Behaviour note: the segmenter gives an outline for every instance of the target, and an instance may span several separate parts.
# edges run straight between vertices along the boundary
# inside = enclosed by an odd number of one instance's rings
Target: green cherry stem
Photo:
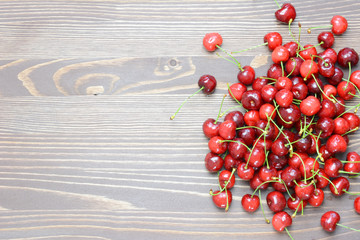
[[[297,207],[295,211],[291,216],[292,218],[296,218],[294,217],[296,216],[300,206],[301,205],[303,209],[303,200],[301,200]]]
[[[348,191],[344,189],[342,191],[346,193],[351,195],[356,196],[360,195],[360,193],[353,193]]]
[[[268,42],[263,43],[256,46],[251,47],[246,49],[238,50],[240,51],[235,51],[231,52],[231,54],[244,52],[247,51],[254,49],[259,47],[268,45]]]
[[[337,225],[344,228],[355,231],[360,232],[360,230],[358,229],[353,228],[343,225],[339,223],[335,224]]]
[[[319,29],[328,28],[332,28],[332,25],[322,25],[324,26],[320,26],[312,27],[308,28],[307,32],[310,34],[312,29]]]
[[[347,132],[341,135],[342,136],[349,134],[349,133],[357,131],[359,128],[360,127],[355,127],[354,129],[350,130]]]
[[[225,94],[222,99],[219,111],[217,118],[214,123],[215,125],[217,123],[219,119],[221,114],[221,110],[223,105],[224,99],[225,99],[227,95]]]
[[[278,4],[277,0],[274,0],[280,10],[281,8],[281,7],[279,3]],[[292,20],[292,19],[291,18],[291,20]]]
[[[237,65],[238,68],[242,71],[243,71],[243,67],[242,69],[241,65],[237,59],[236,59],[229,53],[224,49],[217,45],[215,46],[222,51],[229,56],[229,57],[233,59],[233,61],[224,57],[217,53],[216,54],[220,57],[228,61],[233,63],[233,64]]]
[[[259,196],[260,204],[262,212],[263,215],[266,223],[269,224],[270,224],[270,222],[266,217],[264,209],[262,203],[261,196],[261,192],[259,188]]]
[[[295,65],[292,70],[286,77],[288,78],[294,71],[297,65],[297,61],[296,63],[295,60],[292,58],[291,57],[292,62],[295,62]],[[297,99],[296,98],[296,100],[297,100]]]
[[[349,69],[348,78],[346,81],[347,81],[347,83],[344,89],[347,89],[348,85],[350,81],[351,71],[351,63],[349,60],[348,65]]]
[[[204,86],[202,87],[194,93],[185,99],[177,110],[170,118],[170,120],[176,119],[175,118],[177,114],[185,103],[192,97],[204,89]]]

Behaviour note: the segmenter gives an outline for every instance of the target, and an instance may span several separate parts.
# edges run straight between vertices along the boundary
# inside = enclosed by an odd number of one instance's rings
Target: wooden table
[[[223,48],[235,51],[261,44],[266,33],[276,31],[282,34],[285,42],[291,40],[287,27],[274,19],[274,11],[278,8],[273,1],[236,0],[216,1],[121,1],[109,0],[97,1],[83,0],[65,1],[16,0],[0,2],[0,93],[1,97],[0,138],[0,239],[246,239],[289,239],[286,233],[275,232],[270,224],[266,224],[260,210],[253,214],[245,213],[240,204],[241,196],[251,192],[248,184],[237,179],[233,202],[228,213],[214,207],[208,190],[217,186],[216,174],[211,174],[204,168],[204,156],[208,152],[207,141],[202,132],[202,122],[210,117],[216,118],[222,97],[227,91],[226,83],[236,83],[237,67],[203,48],[202,37],[209,32],[220,32],[224,39]],[[349,29],[344,35],[336,37],[335,50],[351,46],[359,51],[360,23],[360,2],[355,0],[335,1],[293,0],[298,15],[292,29],[297,33],[297,23],[302,22],[302,43],[317,44],[318,29],[307,35],[306,29],[311,26],[328,24],[333,15],[343,15],[349,20]],[[325,211],[334,210],[341,213],[341,224],[359,228],[360,219],[353,209],[354,196],[332,197],[327,188],[325,203],[321,208],[306,207],[303,216],[298,214],[289,230],[295,239],[359,239],[359,233],[339,228],[331,235],[320,228],[320,217]],[[270,52],[265,47],[234,55],[244,65],[252,64],[258,76],[263,76],[271,63]],[[212,74],[219,80],[216,93],[208,97],[201,94],[193,97],[184,107],[174,121],[168,120],[183,100],[198,89],[197,80],[202,74]],[[348,150],[359,150],[358,133],[350,136],[351,145]],[[351,192],[360,191],[359,179],[352,179]],[[230,98],[225,98],[223,110],[236,105]],[[265,205],[265,213],[269,219],[272,215]]]

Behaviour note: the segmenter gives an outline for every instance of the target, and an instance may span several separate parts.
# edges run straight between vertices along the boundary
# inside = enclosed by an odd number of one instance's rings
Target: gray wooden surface
[[[277,8],[273,0],[259,1],[110,1],[44,1],[31,0],[27,1],[0,1],[0,110],[0,239],[225,239],[289,239],[286,233],[277,233],[264,220],[260,211],[250,215],[243,211],[240,205],[241,196],[251,191],[248,185],[238,179],[233,193],[234,201],[229,211],[225,213],[214,206],[208,193],[209,189],[217,186],[216,175],[208,173],[204,166],[204,157],[208,150],[201,128],[203,121],[210,117],[216,118],[227,83],[236,83],[236,66],[204,50],[201,43],[203,35],[208,32],[219,32],[224,37],[224,49],[239,50],[263,43],[263,36],[269,31],[278,31],[284,36],[284,42],[291,40],[286,26],[275,21],[274,12]],[[302,43],[316,43],[317,31],[309,35],[305,31],[307,27],[327,24],[333,15],[343,15],[349,20],[349,30],[342,36],[336,37],[335,50],[350,46],[360,51],[358,40],[360,36],[360,4],[357,0],[333,1],[297,1],[292,1],[298,13],[294,29],[299,21],[304,26]],[[359,233],[339,228],[333,234],[325,233],[320,226],[320,217],[327,210],[337,210],[342,216],[341,223],[353,227],[359,227],[360,216],[354,212],[352,205],[354,197],[349,195],[334,199],[327,189],[325,203],[321,208],[305,207],[304,216],[297,215],[289,229],[295,239],[320,239],[359,238]],[[197,79],[204,74],[213,74],[217,79],[219,84],[215,94],[207,97],[202,94],[195,96],[184,107],[173,122],[168,119],[186,97],[197,90]],[[272,60],[266,47],[235,55],[243,65],[251,64],[256,70],[258,76],[264,75]],[[359,133],[350,136],[350,150],[359,150]],[[360,192],[359,179],[352,179],[351,191]],[[231,99],[225,98],[224,109],[236,105]],[[267,218],[273,216],[265,205]]]

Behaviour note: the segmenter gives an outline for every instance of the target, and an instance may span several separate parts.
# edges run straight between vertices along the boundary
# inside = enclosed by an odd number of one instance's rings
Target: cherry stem
[[[224,116],[225,114],[231,110],[238,108],[241,108],[241,106],[233,106],[235,107],[231,107],[225,110],[225,111],[220,114],[220,117]]]
[[[227,190],[225,187],[226,201],[225,213],[226,212],[227,212],[229,208],[229,202]]]
[[[263,132],[265,132],[265,130],[263,130],[263,129],[256,126],[244,126],[242,127],[236,128],[236,130],[239,130],[249,128],[254,128],[259,130]]]
[[[278,0],[274,0],[277,5],[280,10],[281,8],[281,7],[277,1]]]
[[[248,157],[247,162],[245,166],[245,169],[247,169],[250,159],[252,155],[253,151],[255,148],[258,142],[263,135],[265,135],[265,132],[267,131],[264,131],[255,142],[253,145],[252,150],[251,148],[250,153]]]
[[[286,226],[285,229],[288,235],[291,239],[292,240],[294,240],[287,228]]]
[[[328,28],[332,28],[332,25],[322,25],[324,26],[320,26],[312,27],[308,28],[307,32],[310,34],[312,29],[317,29]]]
[[[260,192],[260,187],[264,185],[264,184],[273,183],[271,182],[276,182],[279,180],[267,180],[269,181],[262,182],[254,191],[251,196],[251,199],[259,189]]]
[[[360,195],[360,193],[353,193],[348,191],[344,189],[342,191],[346,193],[351,195],[356,196]]]
[[[349,70],[348,76],[347,83],[344,89],[345,90],[347,88],[350,81],[351,71],[351,63],[349,60],[348,64]]]
[[[297,180],[293,180],[293,181],[295,184],[296,185],[301,188],[304,188],[309,186],[315,183],[313,182],[315,181],[311,181],[308,185],[307,183],[305,186],[299,186],[297,182],[295,181]]]
[[[301,162],[303,166],[304,170],[304,182],[306,182],[306,168],[305,164],[302,159],[298,153],[294,152],[295,155],[297,155]]]
[[[302,49],[304,48],[300,45],[299,41],[300,43],[300,28],[299,31],[299,40],[297,41],[294,36],[291,30],[291,25],[293,21],[293,19],[290,19],[288,26],[289,30],[289,33],[293,39],[298,45],[297,55],[298,55],[298,51],[300,47]]]
[[[237,65],[240,70],[243,71],[243,68],[242,68],[240,63],[230,54],[224,49],[222,48],[218,45],[215,46],[222,51],[234,60],[234,61],[228,59],[222,56],[217,53],[216,54],[220,57],[228,61],[233,63],[233,64]]]
[[[313,62],[313,58],[311,55],[311,60],[310,67],[309,71],[304,79],[304,81],[307,81],[307,77],[308,77],[312,69],[314,61]]]
[[[261,192],[259,188],[259,195],[260,205],[262,212],[263,215],[266,223],[269,224],[270,224],[270,222],[266,217],[262,203],[261,196]]]
[[[290,217],[295,218],[295,216],[296,216],[300,206],[301,204],[303,209],[303,201],[302,199],[296,208],[295,211],[292,215],[292,216]]]
[[[286,77],[288,78],[294,71],[297,65],[297,61],[296,63],[295,60],[292,58],[291,57],[292,62],[295,62],[295,65],[292,70]]]
[[[354,129],[350,130],[347,132],[341,135],[342,136],[349,134],[349,133],[357,131],[359,128],[360,127],[355,127]]]
[[[177,110],[170,118],[170,120],[171,120],[175,119],[176,115],[180,110],[185,103],[192,97],[204,89],[204,86],[202,87],[197,91],[191,95],[186,99],[185,99],[178,109]]]
[[[283,78],[285,73],[284,72],[284,68],[283,61],[280,61],[282,72],[282,76]]]
[[[360,230],[358,229],[353,228],[343,225],[339,223],[335,224],[337,225],[344,228],[355,231],[360,232]]]
[[[247,150],[251,151],[251,150],[246,144],[239,141],[231,140],[223,140],[219,141],[222,143],[225,142],[232,142],[241,144],[247,148]]]
[[[233,54],[236,53],[239,53],[251,50],[259,47],[268,45],[268,42],[266,42],[261,44],[260,44],[249,48],[237,51],[230,52]]]
[[[262,76],[264,77],[260,77],[260,79],[266,79],[271,80],[276,82],[277,80],[277,79],[266,77]]]
[[[214,124],[218,124],[217,123],[221,114],[221,110],[223,105],[224,100],[227,95],[225,94],[222,99],[222,100],[219,111],[217,118],[214,123]]]
[[[323,175],[318,176],[325,179],[334,187],[335,194],[338,194],[338,191],[336,187],[329,178],[328,178]],[[313,170],[312,172],[314,172]]]
[[[279,132],[274,141],[276,141],[280,136],[281,135],[284,128],[284,127],[283,125],[280,129],[278,126]]]
[[[287,186],[286,185],[285,181],[283,179],[276,177],[277,178],[272,178],[278,180],[275,182],[279,182],[283,184],[290,198],[294,201],[295,201],[295,198],[291,197],[293,196],[291,195],[289,190]]]

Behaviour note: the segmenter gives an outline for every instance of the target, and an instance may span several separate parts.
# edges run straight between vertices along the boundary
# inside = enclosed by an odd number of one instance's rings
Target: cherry
[[[320,78],[314,77],[316,78],[311,78],[310,81],[309,79],[307,84],[308,90],[309,92],[315,94],[321,94],[323,92],[322,90],[324,86],[322,80]]]
[[[333,119],[328,117],[323,117],[319,118],[316,124],[315,129],[317,134],[319,134],[321,131],[320,137],[323,138],[329,137],[333,132],[335,127]],[[328,150],[331,152],[329,149]],[[334,153],[333,151],[332,153]]]
[[[260,205],[260,201],[258,196],[256,195],[245,194],[242,198],[241,203],[242,206],[245,211],[250,212],[254,212],[258,209]]]
[[[337,53],[334,49],[330,48],[328,48],[322,52],[318,54],[319,58],[319,59],[327,57],[328,58],[330,58],[332,63],[335,64],[337,61]]]
[[[337,224],[340,220],[340,216],[337,212],[333,211],[329,211],[325,213],[322,216],[320,221],[321,225],[325,231],[331,232],[335,231]]]
[[[293,99],[293,95],[292,92],[287,89],[283,89],[279,91],[275,94],[275,99],[277,103],[280,107],[289,107],[292,103]]]
[[[260,107],[259,112],[260,119],[265,120],[267,120],[269,116],[270,117],[273,119],[275,119],[276,115],[275,107],[271,104],[269,103],[265,103]]]
[[[285,89],[290,90],[292,89],[293,84],[291,80],[287,77],[279,77],[275,83],[275,87],[279,90]]]
[[[240,83],[235,83],[230,86],[228,91],[230,96],[234,99],[241,101],[241,100],[243,93],[247,91],[247,87],[244,84]]]
[[[302,113],[307,116],[312,116],[318,113],[319,112],[321,107],[319,99],[313,96],[309,96],[303,100],[300,105],[300,109],[301,113]]]
[[[314,207],[318,207],[322,205],[324,198],[325,195],[324,194],[323,190],[319,188],[316,188],[311,196],[307,201],[310,205]]]
[[[332,77],[328,78],[327,79],[328,83],[330,83],[332,85],[336,86],[341,82],[344,75],[342,70],[340,68],[336,67],[334,68],[335,72],[334,70],[334,75]]]
[[[278,181],[276,181],[272,182],[272,186],[274,189],[275,190],[281,192],[285,192],[287,191],[287,187],[284,184],[281,178],[281,175],[283,170],[279,170],[278,172],[277,170],[277,177]]]
[[[265,135],[265,139],[266,138],[270,140],[271,140],[275,138],[277,133],[276,128],[274,124],[270,122],[269,124],[267,120],[261,120],[256,123],[257,130],[256,128],[257,137],[258,136],[260,136]]]
[[[252,85],[252,89],[254,90],[261,91],[262,88],[268,84],[268,79],[262,77],[258,77],[260,78],[256,78],[253,82]]]
[[[218,177],[219,181],[219,185],[223,188],[231,189],[235,184],[235,176],[232,172],[227,170],[222,170],[224,171],[221,171]]]
[[[218,208],[222,208],[226,210],[224,211],[227,211],[232,201],[232,194],[230,190],[223,191],[221,192],[217,190],[210,195],[212,195],[212,199],[214,203]]]
[[[288,162],[289,166],[293,167],[294,168],[298,169],[302,166],[302,162],[309,157],[309,155],[305,153],[298,152],[294,152],[293,156],[289,158]]]
[[[348,153],[347,154],[346,161],[347,161],[344,166],[344,171],[351,173],[359,173],[360,171],[360,155],[355,152],[350,152]]]
[[[254,69],[250,66],[244,66],[239,72],[237,76],[238,81],[243,84],[246,85],[251,85],[255,79],[255,73]]]
[[[271,85],[265,85],[260,91],[262,99],[266,102],[268,103],[273,101],[275,98],[275,96],[278,90],[273,86]]]
[[[270,210],[276,213],[277,212],[283,211],[286,206],[286,199],[282,192],[277,191],[273,191],[268,193],[266,198],[267,204]]]
[[[306,178],[312,177],[314,174],[319,168],[319,164],[314,158],[308,157],[304,162],[304,163],[299,169],[301,173],[301,176],[305,178],[305,174],[306,174]]]
[[[338,116],[344,113],[345,109],[345,101],[344,99],[340,97],[336,97],[335,105],[336,109],[336,116]]]
[[[230,112],[226,115],[224,119],[225,121],[230,120],[234,121],[236,123],[236,127],[239,128],[243,126],[244,126],[244,117],[242,112],[238,111],[233,111],[231,112]]]
[[[334,178],[339,176],[339,170],[341,170],[343,166],[342,162],[339,159],[335,158],[330,158],[325,161],[324,170],[326,174],[330,177]]]
[[[357,213],[360,214],[360,197],[357,197],[354,201],[354,208]]]
[[[213,172],[217,172],[223,167],[224,161],[220,156],[214,153],[210,152],[205,156],[205,166],[208,171]]]
[[[281,46],[277,46],[273,51],[271,56],[274,63],[279,64],[281,62],[285,62],[289,59],[290,55],[290,54],[286,47],[279,45]]]
[[[250,179],[249,184],[251,188],[255,190],[256,189],[266,190],[268,187],[269,183],[265,182],[262,181],[259,177],[258,173],[254,173],[256,174]]]
[[[240,160],[244,157],[247,150],[246,144],[244,140],[241,138],[234,138],[234,140],[228,143],[228,150],[230,155],[236,160]]]
[[[299,169],[297,168],[291,167],[293,166],[288,166],[282,171],[281,178],[288,187],[292,187],[295,185],[294,181],[297,181],[301,179],[301,173]]]
[[[261,138],[257,139],[257,140],[253,147],[256,148],[261,148],[267,151],[270,149],[271,149],[272,144],[272,140],[268,139],[265,140],[265,142],[263,138]]]
[[[216,122],[216,120],[211,118],[208,118],[203,124],[202,128],[204,133],[207,138],[211,138],[219,135],[219,128],[220,122]]]
[[[220,137],[221,137],[226,140],[230,140],[235,138],[236,134],[236,130],[237,124],[232,120],[227,120],[223,122],[219,125],[219,133]]]
[[[346,81],[342,81],[338,84],[337,89],[338,95],[345,100],[349,100],[353,98],[356,93],[356,89],[355,89],[354,85],[350,84]]]
[[[321,32],[318,36],[318,42],[321,43],[320,46],[325,49],[329,48],[334,44],[334,40],[335,40],[334,36],[332,32]]]
[[[255,110],[251,110],[247,112],[244,115],[244,121],[247,126],[256,126],[256,123],[260,120],[260,116],[259,111]],[[249,145],[251,144],[246,144]]]
[[[258,110],[262,104],[263,103],[260,92],[256,90],[247,90],[242,96],[241,102],[244,108],[248,110]]]
[[[286,62],[285,67],[285,69],[287,73],[291,76],[295,76],[300,75],[300,70],[301,64],[305,61],[299,57],[292,57]]]
[[[356,114],[352,113],[346,113],[342,115],[342,119],[343,117],[349,124],[350,130],[353,130],[360,126],[360,119]]]
[[[225,152],[227,149],[227,143],[226,141],[225,143],[223,138],[219,136],[215,136],[210,139],[208,143],[208,148],[209,146],[210,151],[216,154],[220,154],[218,155],[225,153]]]
[[[313,74],[319,73],[318,72],[318,68],[316,63],[312,60],[306,60],[301,64],[300,69],[300,73],[302,77],[307,79],[308,78]]]
[[[304,46],[304,50],[300,51],[299,54],[304,60],[312,60],[313,56],[316,56],[317,55],[317,51],[315,47],[316,46],[310,45],[312,44],[308,44]]]
[[[341,135],[335,134],[331,136],[326,143],[326,149],[332,154],[345,152],[347,148],[347,144],[345,140]]]
[[[223,41],[223,40],[220,34],[218,33],[206,33],[203,39],[203,46],[204,46],[206,50],[211,52],[216,50],[217,46],[221,46]]]
[[[300,110],[296,105],[292,104],[288,107],[280,107],[279,110],[278,114],[276,119],[278,124],[285,127],[286,128],[291,128],[296,122],[300,120],[301,115],[301,111]]]
[[[229,171],[230,171],[234,168],[237,168],[238,166],[241,162],[240,160],[237,160],[233,158],[230,154],[229,154],[224,157],[224,168]]]
[[[348,67],[349,65],[354,66],[358,64],[359,58],[358,54],[354,49],[346,47],[346,48],[341,49],[338,53],[338,56],[337,61],[340,66],[344,67]]]
[[[278,139],[274,141],[271,147],[271,151],[275,154],[279,156],[285,156],[289,151],[289,147],[287,147],[287,141],[284,139]]]
[[[237,169],[237,173],[239,177],[243,180],[251,180],[254,176],[255,172],[253,168],[254,167],[248,166],[245,162],[241,162],[238,166]]]
[[[308,94],[308,88],[306,84],[302,83],[298,83],[293,86],[291,90],[293,94],[293,96],[295,99],[302,100],[306,98]]]
[[[334,101],[334,99],[333,99],[336,94],[337,96],[337,90],[335,86],[328,84],[324,85],[324,86],[322,95],[324,99],[330,99],[333,103]]]
[[[329,185],[329,188],[332,194],[336,196],[340,196],[342,195],[349,190],[350,184],[348,179],[344,177],[339,177],[332,180],[332,184]]]
[[[335,66],[332,62],[330,58],[325,57],[325,58],[319,60],[318,63],[318,70],[321,75],[327,78],[331,78],[335,73]]]
[[[260,179],[265,182],[268,181],[273,180],[277,175],[277,169],[276,171],[275,167],[270,167],[262,166],[259,170],[258,172],[259,176]]]
[[[243,139],[245,142],[247,146],[251,146],[255,140],[256,136],[256,132],[254,128],[243,128],[238,131],[238,137]],[[246,115],[246,113],[244,116],[244,120]],[[246,124],[249,126],[251,125]],[[250,110],[249,112],[251,112]]]
[[[253,167],[260,167],[264,164],[265,160],[265,153],[264,149],[260,148],[254,148],[251,152],[247,151],[245,154],[245,161],[248,162],[249,165]]]
[[[360,88],[360,70],[355,70],[357,71],[352,72],[350,76],[350,81],[358,88]]]
[[[343,17],[339,15],[336,15],[331,19],[332,31],[335,35],[340,35],[344,33],[347,30],[348,24],[347,20]]]
[[[323,160],[326,160],[332,157],[333,157],[334,154],[328,151],[326,147],[326,143],[325,145],[321,146],[319,150],[319,152]]]
[[[282,36],[277,32],[269,32],[271,33],[267,33],[264,37],[264,43],[268,43],[268,47],[271,51],[275,49],[278,46],[282,45]]]
[[[289,3],[284,3],[281,8],[275,12],[275,16],[277,20],[281,22],[286,23],[288,24],[291,20],[292,23],[295,19],[296,17],[296,11],[293,5]]]
[[[283,211],[275,213],[272,220],[272,224],[275,230],[281,232],[292,224],[292,220],[291,216],[287,213]]]
[[[315,175],[316,185],[317,189],[321,189],[327,187],[329,183],[329,176],[325,173],[324,169],[319,169],[318,173]]]
[[[298,138],[294,144],[293,144],[296,150],[301,153],[306,153],[311,146],[311,140],[310,136],[307,136],[303,138],[298,137]]]
[[[275,64],[275,63],[271,65],[270,66],[267,72],[267,77],[273,79],[278,79],[278,78],[283,76],[283,72],[282,68],[279,64]]]
[[[297,195],[293,194],[292,193],[292,197],[289,197],[287,201],[287,205],[289,209],[296,211],[302,211],[305,207],[307,205],[307,201],[300,199]]]
[[[310,147],[307,151],[308,154],[311,155],[317,153],[321,146],[321,143],[319,139],[317,139],[317,137],[311,135],[310,137],[311,141]]]
[[[337,134],[342,135],[346,133],[350,130],[350,126],[349,124],[344,118],[340,117],[334,120],[334,126],[335,124],[334,133]]]
[[[321,109],[318,113],[318,116],[321,118],[325,117],[330,118],[332,118],[336,116],[336,108],[334,103],[328,99],[324,99],[321,103]],[[334,122],[335,124],[335,121]]]
[[[298,43],[292,41],[290,42],[289,42],[285,44],[284,43],[284,47],[286,47],[289,52],[290,56],[291,57],[295,57],[297,55],[297,51],[299,48],[299,47]]]
[[[311,196],[313,194],[314,190],[315,189],[313,184],[311,183],[304,182],[302,181],[298,181],[297,185],[296,183],[294,190],[295,190],[296,197],[297,196],[302,200],[308,200]]]
[[[273,167],[278,170],[283,169],[286,165],[288,160],[286,156],[279,156],[273,153],[270,153],[268,157],[269,161],[269,166],[272,167]]]

